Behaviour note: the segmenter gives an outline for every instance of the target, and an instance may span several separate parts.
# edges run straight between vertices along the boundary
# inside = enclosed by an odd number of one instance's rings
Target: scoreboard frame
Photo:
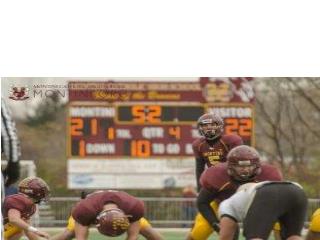
[[[176,187],[182,187],[195,184],[194,158],[192,143],[199,135],[196,125],[199,117],[205,112],[213,112],[224,118],[225,126],[225,133],[238,133],[244,135],[245,144],[255,145],[255,119],[253,78],[219,78],[201,77],[198,82],[188,81],[184,82],[174,78],[165,81],[143,80],[137,78],[133,81],[116,81],[112,79],[101,81],[81,81],[73,80],[68,83],[68,101],[66,118],[67,126],[67,134],[68,188],[73,189],[160,189]],[[79,144],[81,140],[81,155]]]

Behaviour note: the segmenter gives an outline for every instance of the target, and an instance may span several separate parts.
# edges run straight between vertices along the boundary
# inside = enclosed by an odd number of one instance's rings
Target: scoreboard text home
[[[150,160],[155,159],[162,159],[189,160],[193,157],[192,143],[199,135],[196,125],[198,117],[207,112],[213,112],[221,116],[225,120],[224,133],[229,134],[235,133],[241,136],[246,144],[254,145],[254,111],[253,107],[254,95],[252,88],[252,79],[242,78],[234,78],[218,79],[202,78],[197,82],[177,82],[173,81],[157,82],[69,82],[69,91],[67,147],[68,159],[78,159],[95,160],[104,159],[108,160],[123,158],[135,160],[140,159]]]

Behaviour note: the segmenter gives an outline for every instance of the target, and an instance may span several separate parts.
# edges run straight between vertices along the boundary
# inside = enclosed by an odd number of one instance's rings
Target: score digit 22
[[[225,127],[225,134],[237,134],[242,137],[250,137],[252,134],[252,119],[246,118],[226,118],[224,119]]]

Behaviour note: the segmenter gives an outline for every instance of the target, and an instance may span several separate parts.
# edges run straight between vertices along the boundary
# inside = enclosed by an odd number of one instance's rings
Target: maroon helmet
[[[204,114],[198,119],[197,126],[199,133],[203,136],[208,140],[213,140],[218,137],[222,134],[223,130],[224,123],[222,118],[219,116],[212,113],[207,113],[205,114]]]
[[[130,224],[128,218],[121,209],[116,208],[112,208],[112,209],[105,210],[100,213],[97,217],[97,224],[96,226],[99,232],[104,235],[112,237],[118,236],[124,233],[129,228]]]
[[[244,145],[241,145],[236,147],[231,150],[230,151],[227,156],[228,174],[236,180],[239,181],[244,182],[253,180],[257,174],[259,174],[261,170],[260,157],[258,152],[252,147]]]
[[[36,177],[27,177],[20,182],[18,186],[20,192],[25,194],[34,200],[35,203],[38,203],[42,201],[46,201],[49,199],[50,189],[46,182],[40,178]]]

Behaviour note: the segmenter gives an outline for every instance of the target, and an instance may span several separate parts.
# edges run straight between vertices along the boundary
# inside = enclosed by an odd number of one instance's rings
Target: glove
[[[212,227],[218,234],[220,231],[220,226],[218,222],[214,222],[213,224],[212,222]]]
[[[19,162],[9,162],[7,167],[4,172],[5,180],[5,186],[7,187],[14,183],[19,179],[20,175],[20,167]]]
[[[85,191],[81,191],[81,197],[80,195],[81,199],[85,199],[86,197],[89,193]]]

